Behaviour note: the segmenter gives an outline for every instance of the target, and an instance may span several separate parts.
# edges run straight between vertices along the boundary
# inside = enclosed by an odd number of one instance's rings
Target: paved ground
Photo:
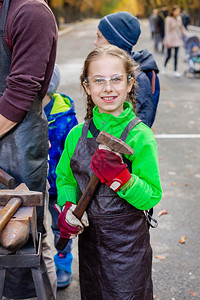
[[[151,229],[151,236],[153,251],[153,275],[155,300],[181,300],[200,299],[200,286],[199,282],[200,274],[200,251],[200,229],[199,206],[200,194],[199,190],[200,178],[199,162],[200,152],[200,79],[183,78],[174,78],[172,74],[172,61],[169,61],[168,72],[166,76],[160,75],[161,93],[157,116],[153,128],[158,144],[160,169],[163,191],[163,199],[155,209],[155,216],[158,220],[160,226],[156,229]],[[84,59],[93,46],[98,20],[89,20],[71,25],[66,30],[62,30],[59,40],[57,62],[61,69],[62,77],[59,91],[70,95],[74,100],[79,121],[83,121],[85,108],[84,96],[80,88],[79,78]],[[80,300],[78,274],[77,240],[74,244],[73,279],[68,289],[58,291],[57,300]],[[153,43],[150,37],[148,22],[142,20],[142,35],[135,50],[140,50],[146,48],[153,52]],[[185,52],[182,47],[179,54],[179,71],[182,72],[188,68],[187,64],[184,62]],[[160,69],[162,69],[164,58],[164,54],[153,53]],[[158,213],[165,208],[169,213],[158,217]],[[178,243],[182,236],[186,237],[185,244]],[[52,244],[52,235],[50,239]]]

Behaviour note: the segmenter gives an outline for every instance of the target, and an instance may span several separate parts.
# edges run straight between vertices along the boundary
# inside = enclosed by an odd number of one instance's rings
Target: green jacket
[[[147,210],[153,207],[161,200],[162,194],[159,172],[157,146],[152,130],[142,122],[141,122],[130,131],[126,140],[127,144],[134,149],[134,154],[130,156],[125,155],[132,163],[132,168],[133,184],[127,191],[123,192],[119,190],[117,193],[119,196],[127,201],[138,209],[143,210]],[[65,143],[65,148],[59,162],[56,170],[57,178],[56,182],[58,191],[58,204],[62,207],[67,200],[76,204],[78,202],[77,195],[77,183],[70,167],[70,161],[73,155],[79,139],[82,133],[83,123],[74,127],[67,136]],[[119,138],[124,129],[131,120],[136,117],[131,104],[125,101],[124,106],[124,111],[117,117],[110,114],[100,113],[99,114],[98,107],[95,107],[93,111],[93,120],[95,125],[100,131],[103,130],[118,138]],[[92,137],[92,133],[88,132],[88,138]]]

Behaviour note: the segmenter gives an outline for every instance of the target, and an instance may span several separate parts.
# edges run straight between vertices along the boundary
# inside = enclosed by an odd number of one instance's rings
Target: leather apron
[[[151,274],[152,258],[152,250],[150,244],[150,238],[146,218],[143,211],[137,209],[121,198],[105,184],[100,184],[98,189],[88,207],[87,211],[90,224],[79,237],[79,268],[80,274],[81,296],[81,300],[130,300],[134,299],[139,300],[153,300],[153,295]],[[83,193],[92,175],[90,167],[91,158],[98,146],[95,137],[91,138],[87,138],[90,121],[86,121],[83,128],[82,135],[78,143],[71,161],[71,167],[81,193]],[[129,124],[121,135],[121,139],[125,141],[130,130],[136,125],[134,119]]]
[[[48,146],[48,124],[42,108],[42,99],[37,95],[34,100],[30,109],[23,120],[10,131],[0,139],[0,167],[16,179],[17,185],[23,182],[27,185],[30,190],[41,191],[45,195],[46,185]],[[4,291],[4,296],[15,299],[35,296],[34,286],[32,283],[32,279],[31,272],[26,269],[14,269],[13,267],[12,272],[8,271],[7,270]],[[11,53],[5,40],[5,26],[10,0],[4,0],[1,13],[0,22],[0,96],[1,98],[6,88],[6,79],[10,72],[11,58]],[[44,211],[44,207],[37,207],[37,213],[38,231],[44,233],[45,231],[43,224]]]

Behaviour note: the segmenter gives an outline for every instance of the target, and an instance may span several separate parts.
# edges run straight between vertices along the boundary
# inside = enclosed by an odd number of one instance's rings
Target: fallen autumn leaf
[[[155,255],[154,257],[161,260],[165,260],[167,258],[165,256],[159,255]]]
[[[193,296],[197,297],[197,294],[195,292],[191,291],[190,290],[190,294]]]
[[[180,244],[184,244],[186,240],[186,236],[181,236],[180,240],[179,241]]]
[[[158,213],[158,216],[162,216],[163,215],[168,214],[168,210],[166,209],[162,210]]]

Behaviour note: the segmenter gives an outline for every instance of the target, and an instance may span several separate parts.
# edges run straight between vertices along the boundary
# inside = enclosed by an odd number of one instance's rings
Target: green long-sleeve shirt
[[[133,185],[128,190],[123,192],[119,190],[117,194],[138,209],[147,210],[153,207],[161,200],[162,194],[159,172],[157,146],[156,141],[150,128],[141,122],[129,132],[126,142],[128,145],[134,149],[134,154],[130,156],[126,155],[126,157],[132,162],[132,169]],[[58,204],[62,207],[67,200],[76,204],[78,201],[77,190],[77,184],[70,166],[70,162],[79,139],[82,133],[83,123],[74,127],[67,136],[64,150],[56,170],[57,178]],[[93,111],[93,120],[95,125],[100,131],[103,130],[118,138],[120,137],[124,129],[135,116],[130,103],[126,102],[124,104],[124,111],[117,117],[110,114],[100,113],[99,114],[98,107],[95,107]],[[92,134],[88,130],[88,138],[92,138]]]

